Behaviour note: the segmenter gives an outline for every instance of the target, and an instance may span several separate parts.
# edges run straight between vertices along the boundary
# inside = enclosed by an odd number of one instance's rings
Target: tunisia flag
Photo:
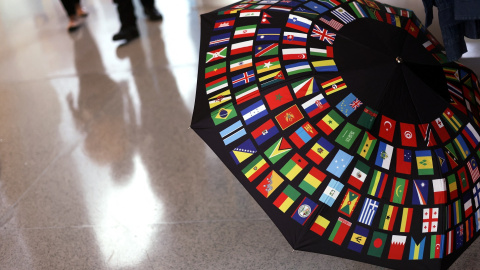
[[[379,136],[389,141],[390,142],[392,142],[394,134],[396,123],[396,121],[383,115],[382,114],[380,130],[379,132]]]
[[[417,145],[415,127],[415,125],[411,124],[404,123],[400,123],[401,137],[402,145],[405,146],[416,147]]]

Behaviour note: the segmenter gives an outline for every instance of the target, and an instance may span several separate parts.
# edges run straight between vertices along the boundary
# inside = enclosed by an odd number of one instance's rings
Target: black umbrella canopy
[[[270,217],[294,249],[322,253],[393,268],[448,268],[476,238],[480,229],[479,160],[479,85],[476,75],[462,64],[447,62],[440,44],[423,26],[412,11],[368,0],[264,1],[245,1],[202,15],[202,32],[196,100],[191,126],[219,157]]]

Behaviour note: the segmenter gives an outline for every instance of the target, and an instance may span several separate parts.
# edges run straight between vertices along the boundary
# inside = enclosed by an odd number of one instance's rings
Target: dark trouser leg
[[[117,9],[121,25],[121,30],[126,29],[133,28],[137,28],[136,21],[136,17],[134,11],[134,7],[132,1],[133,0],[114,0],[114,1],[117,5]]]
[[[154,2],[155,4],[154,0],[141,0],[141,3],[145,11],[146,10],[150,10],[154,8]]]
[[[72,16],[77,14],[76,13],[75,3],[79,1],[71,0],[61,0],[61,2],[68,16]]]

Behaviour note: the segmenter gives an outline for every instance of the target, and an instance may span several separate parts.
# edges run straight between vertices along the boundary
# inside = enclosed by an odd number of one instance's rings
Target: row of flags
[[[334,44],[337,32],[345,25],[358,19],[367,18],[385,22],[404,29],[415,38],[426,30],[409,10],[377,5],[374,1],[364,0],[348,1],[344,0],[290,1],[257,0],[243,2],[217,13],[226,17],[216,21],[205,60],[206,89],[212,118],[226,147],[248,182],[277,208],[302,226],[309,226],[310,231],[350,250],[371,256],[399,260],[416,260],[441,258],[462,247],[480,228],[480,175],[477,162],[480,154],[473,155],[480,141],[476,128],[479,124],[474,119],[466,124],[453,110],[448,108],[434,121],[420,125],[398,122],[376,111],[350,92],[347,84],[339,74],[334,59]],[[459,83],[463,75],[445,69],[446,78],[450,81],[449,94],[460,100],[459,104],[479,104],[480,98],[471,93],[471,99],[459,99]],[[423,45],[441,64],[447,60],[435,49],[439,42],[427,33],[428,39]],[[257,18],[259,22],[235,27],[236,21]],[[284,28],[269,27],[280,17],[286,23]],[[308,39],[316,39],[321,46],[307,48]],[[337,104],[329,102],[329,95],[343,96]],[[305,75],[315,72],[325,72],[325,79]],[[285,78],[298,75],[298,79],[284,85]],[[328,214],[317,213],[321,207],[332,208]],[[404,235],[416,231],[422,234],[418,238]],[[441,170],[445,178],[431,179]],[[392,147],[395,140],[401,141],[402,147]],[[379,124],[378,135],[370,133]],[[452,104],[463,113],[461,105]],[[288,17],[278,12],[289,12]]]

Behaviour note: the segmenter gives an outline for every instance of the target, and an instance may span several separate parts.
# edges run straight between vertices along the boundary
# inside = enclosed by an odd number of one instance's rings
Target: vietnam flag
[[[392,142],[394,134],[395,129],[396,121],[383,115],[382,114],[380,130],[379,132],[379,136],[389,141],[390,142]]]

